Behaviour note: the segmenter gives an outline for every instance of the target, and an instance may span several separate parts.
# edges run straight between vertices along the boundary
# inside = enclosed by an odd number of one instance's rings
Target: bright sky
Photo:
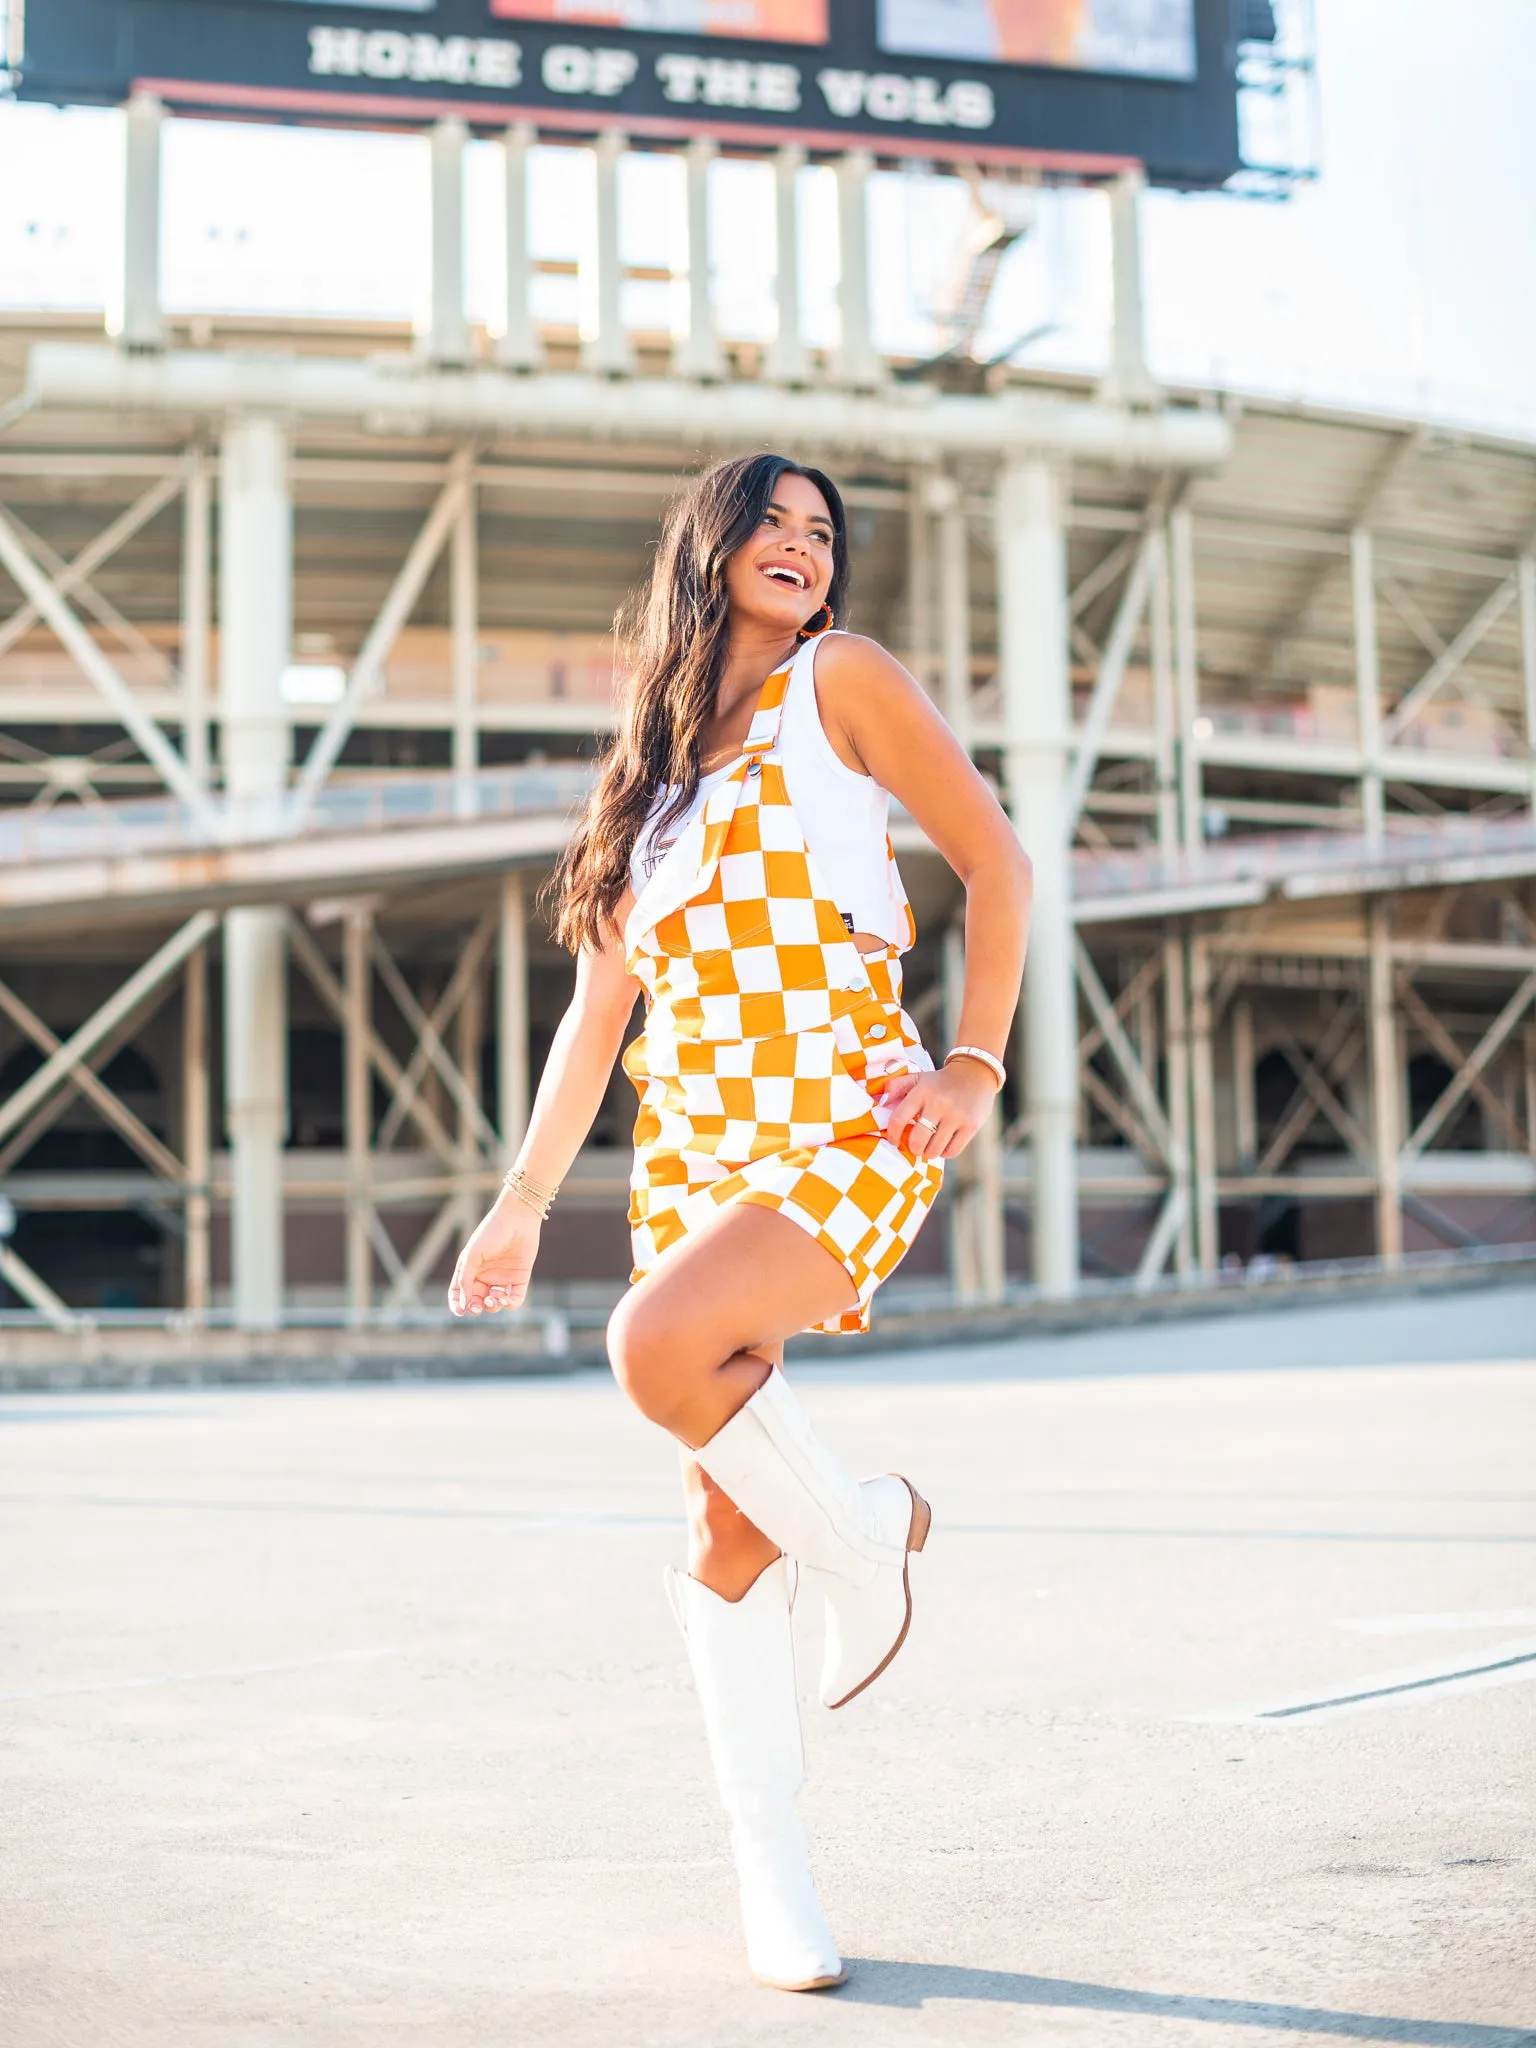
[[[1173,381],[1412,415],[1536,438],[1536,246],[1528,195],[1536,189],[1536,8],[1527,0],[1482,0],[1453,11],[1432,0],[1316,0],[1322,175],[1285,203],[1154,193],[1146,206],[1146,274],[1152,367]],[[172,309],[418,317],[427,291],[428,173],[423,139],[176,120],[166,139],[164,291]],[[120,256],[119,116],[105,111],[0,106],[0,306],[98,308],[108,303]],[[1046,199],[1037,229],[1005,262],[979,349],[990,353],[1047,324],[1021,361],[1094,370],[1105,361],[1109,313],[1108,234],[1102,198],[1065,192]],[[969,202],[956,181],[907,174],[878,177],[872,199],[878,337],[891,347],[920,353],[934,341],[930,312]],[[765,338],[772,332],[772,189],[767,166],[727,162],[716,165],[714,271],[726,334]],[[682,268],[681,163],[655,155],[627,160],[623,202],[627,261]],[[537,256],[580,259],[590,238],[592,160],[585,151],[545,149],[534,153],[533,232]],[[805,322],[813,344],[835,339],[836,227],[830,172],[808,171],[802,193]],[[468,238],[472,317],[496,320],[501,223],[496,151],[471,148]],[[681,292],[663,284],[631,283],[625,317],[640,327],[678,325]],[[580,316],[576,279],[542,277],[536,310],[549,319]]]

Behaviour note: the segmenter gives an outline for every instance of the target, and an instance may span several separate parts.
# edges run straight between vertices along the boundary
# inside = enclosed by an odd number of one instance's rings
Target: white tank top
[[[817,649],[831,634],[822,633],[803,646],[792,662],[778,737],[770,756],[781,764],[789,797],[815,867],[850,930],[872,934],[903,950],[909,942],[905,901],[887,853],[889,794],[872,779],[840,761],[825,733],[817,705],[813,671]],[[670,825],[665,843],[656,845],[654,825],[669,792],[660,795],[636,841],[631,860],[631,884],[638,896],[668,848],[697,817],[712,789],[729,777],[733,761],[703,777],[689,810]]]

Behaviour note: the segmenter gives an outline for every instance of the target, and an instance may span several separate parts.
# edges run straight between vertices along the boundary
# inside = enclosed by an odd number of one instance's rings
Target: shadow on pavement
[[[955,1966],[876,1959],[849,1959],[850,1980],[836,1995],[842,2000],[879,2006],[917,2008],[931,2000],[968,2000],[1032,2007],[1100,2011],[1337,2036],[1358,2040],[1426,2044],[1431,2048],[1536,2048],[1536,2031],[1485,2024],[1406,2019],[1279,2004],[1149,1992],[1106,1985]]]

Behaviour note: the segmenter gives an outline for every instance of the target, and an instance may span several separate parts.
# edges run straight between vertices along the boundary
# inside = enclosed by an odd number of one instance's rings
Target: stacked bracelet
[[[558,1192],[558,1186],[546,1187],[534,1181],[519,1168],[514,1167],[504,1176],[503,1189],[537,1213],[543,1221],[547,1219]]]
[[[946,1066],[956,1058],[968,1058],[985,1066],[991,1073],[1000,1091],[1006,1080],[1006,1070],[1001,1060],[984,1049],[969,1045],[957,1045],[950,1050],[942,1064]]]

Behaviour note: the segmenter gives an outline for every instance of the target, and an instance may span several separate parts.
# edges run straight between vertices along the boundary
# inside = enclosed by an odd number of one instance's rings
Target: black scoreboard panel
[[[389,0],[370,0],[27,0],[17,92],[29,100],[117,103],[138,85],[187,110],[228,110],[297,121],[424,124],[453,111],[483,129],[525,117],[547,130],[622,130],[638,139],[708,134],[756,148],[796,139],[815,151],[862,146],[882,155],[1029,163],[1092,177],[1138,162],[1153,182],[1190,187],[1219,185],[1238,168],[1235,11],[1245,0]]]

